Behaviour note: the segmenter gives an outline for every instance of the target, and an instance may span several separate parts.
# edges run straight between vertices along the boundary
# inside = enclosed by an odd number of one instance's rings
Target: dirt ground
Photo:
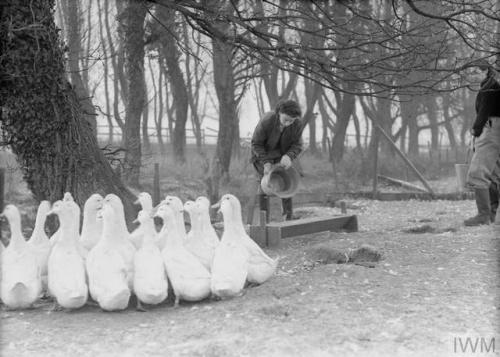
[[[359,233],[325,233],[285,239],[279,248],[267,250],[270,256],[281,256],[279,269],[275,277],[261,286],[248,288],[244,296],[230,300],[183,304],[175,310],[169,303],[140,313],[132,307],[123,312],[106,313],[91,305],[74,312],[50,312],[50,303],[40,303],[36,309],[25,311],[1,311],[1,356],[413,356],[500,355],[499,311],[500,307],[499,252],[500,230],[490,226],[464,228],[461,220],[474,213],[474,201],[412,201],[386,202],[363,200],[347,200],[348,213],[358,215]],[[311,260],[311,249],[324,244],[340,249],[355,248],[367,243],[383,252],[383,259],[372,268],[353,264],[317,264]],[[488,351],[456,349],[457,340],[465,342],[466,338],[488,341]],[[339,214],[336,208],[310,207],[296,210],[304,215]],[[489,344],[492,338],[496,338],[496,345]]]

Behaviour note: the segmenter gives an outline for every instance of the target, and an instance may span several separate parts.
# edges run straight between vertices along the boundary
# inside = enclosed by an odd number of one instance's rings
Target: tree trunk
[[[340,162],[343,157],[345,149],[345,140],[347,128],[351,117],[354,111],[355,107],[355,95],[347,93],[342,93],[342,101],[338,105],[340,109],[335,128],[334,137],[333,135],[331,151],[332,149],[332,156],[336,162]],[[354,88],[348,88],[348,92],[353,89]],[[351,85],[348,83],[348,87]]]
[[[212,162],[211,173],[211,187],[209,187],[209,194],[211,199],[217,199],[219,195],[219,187],[221,179],[229,178],[229,171],[235,127],[234,122],[237,116],[235,97],[235,82],[232,63],[233,47],[217,39],[212,39],[213,59],[214,69],[213,74],[215,87],[219,103],[219,126],[216,152]],[[219,23],[219,28],[223,33],[229,30],[228,24],[223,23]]]
[[[129,0],[126,8],[120,16],[120,20],[124,29],[125,41],[124,45],[125,55],[125,67],[127,76],[128,98],[126,106],[124,142],[125,155],[124,164],[124,179],[131,185],[139,188],[139,183],[141,163],[141,146],[140,125],[144,104],[144,22],[146,14],[146,8],[143,3],[133,0]]]
[[[105,105],[105,113],[103,113],[107,120],[108,124],[108,142],[113,144],[114,136],[114,127],[113,122],[111,116],[110,95],[109,90],[109,72],[108,51],[104,35],[105,30],[102,17],[102,9],[101,5],[100,0],[97,0],[97,7],[99,22],[99,28],[100,40],[102,44],[103,55],[106,60],[103,61],[104,81]]]
[[[175,125],[173,129],[172,146],[174,154],[174,159],[179,163],[184,163],[186,160],[185,147],[186,149],[186,125],[189,105],[188,101],[188,97],[185,80],[179,63],[180,55],[175,36],[171,35],[176,32],[175,17],[175,11],[163,6],[158,6],[158,17],[162,23],[168,30],[163,27],[159,27],[161,53],[166,63],[168,76],[173,99],[173,103],[175,110]]]
[[[105,24],[113,69],[114,80],[113,81],[113,92],[114,96],[113,101],[113,111],[115,119],[122,132],[122,142],[123,140],[123,133],[125,130],[125,125],[121,116],[120,103],[121,98],[122,102],[126,103],[128,98],[126,81],[123,69],[123,62],[124,54],[122,42],[123,35],[119,25],[118,27],[119,41],[118,50],[115,46],[109,21],[110,13],[109,4],[109,0],[104,0],[104,22]],[[121,0],[116,3],[116,10],[119,15],[123,12]]]
[[[447,132],[449,142],[452,149],[454,149],[457,147],[457,143],[455,133],[455,131],[452,125],[450,116],[451,102],[450,104],[451,94],[449,93],[444,93],[442,96],[442,105],[443,115],[445,123],[444,125]]]
[[[142,116],[142,141],[144,148],[144,152],[150,155],[152,151],[151,146],[148,127],[149,123],[149,102],[146,78],[144,72],[144,100]],[[156,90],[154,90],[153,93],[155,104],[153,118],[156,114]],[[154,79],[153,82],[154,84]]]
[[[80,103],[74,90],[69,84],[65,76],[64,65],[64,54],[54,21],[53,8],[54,2],[50,0],[40,0],[36,2],[24,0],[10,0],[4,2],[1,19],[2,28],[18,29],[14,32],[10,31],[6,36],[0,36],[1,47],[4,51],[0,63],[5,75],[0,86],[0,101],[3,113],[1,128],[9,145],[17,156],[24,173],[25,180],[37,200],[47,200],[54,201],[62,198],[65,192],[71,192],[80,207],[92,193],[99,192],[103,194],[112,192],[120,195],[124,202],[128,219],[134,215],[133,195],[116,176],[105,156],[98,146],[90,124],[86,121]],[[21,72],[22,76],[14,75]]]
[[[412,157],[417,157],[419,153],[419,139],[418,141],[419,131],[417,119],[417,106],[414,102],[412,98],[403,98],[401,104],[401,113],[402,121],[405,122],[408,129],[408,155]]]
[[[158,115],[155,119],[155,124],[157,133],[158,143],[160,150],[160,154],[163,155],[167,152],[165,146],[163,139],[163,133],[162,129],[164,104],[163,97],[163,73],[161,69],[160,60],[159,58],[158,65],[159,70],[158,77]],[[154,82],[154,77],[153,80]]]
[[[312,154],[317,155],[318,151],[316,144],[316,115],[313,111],[321,92],[321,86],[315,82],[308,79],[304,79],[305,92],[306,100],[306,106],[303,117],[304,123],[309,126],[309,149]]]
[[[67,28],[68,50],[68,63],[70,78],[70,80],[78,97],[86,119],[91,125],[94,135],[97,135],[96,112],[94,105],[92,103],[89,92],[87,87],[82,79],[82,73],[88,72],[88,68],[80,68],[79,61],[82,53],[81,49],[82,41],[80,27],[79,5],[78,1],[68,0],[64,0],[67,4],[63,7],[66,11],[65,15]]]
[[[430,127],[431,135],[431,149],[434,151],[439,149],[439,130],[437,114],[437,105],[435,95],[431,95],[426,98],[427,115]]]

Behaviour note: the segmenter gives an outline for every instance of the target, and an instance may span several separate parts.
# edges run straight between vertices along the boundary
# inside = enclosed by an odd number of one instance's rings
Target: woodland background
[[[448,172],[453,163],[466,161],[469,128],[475,116],[474,95],[483,76],[476,68],[482,59],[494,64],[497,59],[499,13],[497,0],[453,1],[374,0],[370,1],[221,1],[58,0],[36,1],[6,1],[2,11],[1,101],[3,146],[15,155],[15,161],[36,200],[57,199],[69,190],[81,204],[94,191],[117,192],[127,203],[133,200],[131,189],[141,189],[155,162],[162,162],[162,178],[174,174],[199,180],[212,200],[218,198],[221,185],[225,187],[233,180],[248,182],[248,136],[259,117],[283,98],[295,98],[303,107],[304,138],[308,146],[306,155],[315,165],[304,169],[314,175],[318,166],[339,186],[359,176],[361,185],[371,178],[377,146],[382,171],[411,180],[405,166],[396,158],[394,148],[380,135],[380,127],[429,179]]]

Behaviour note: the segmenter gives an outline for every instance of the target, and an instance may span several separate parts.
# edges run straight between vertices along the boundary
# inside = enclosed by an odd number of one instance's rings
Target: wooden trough
[[[320,217],[308,218],[279,222],[272,222],[266,223],[266,211],[260,211],[260,220],[259,225],[250,225],[249,235],[262,247],[275,247],[279,246],[281,239],[296,236],[326,231],[339,231],[356,232],[358,229],[357,215],[343,215],[327,217]]]

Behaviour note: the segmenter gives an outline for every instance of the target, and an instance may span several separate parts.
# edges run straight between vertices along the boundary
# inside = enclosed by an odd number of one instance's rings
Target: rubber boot
[[[478,211],[477,215],[464,221],[464,226],[471,226],[486,225],[490,224],[491,218],[490,219],[491,209],[489,188],[484,189],[480,189],[474,189],[475,195],[476,204]]]
[[[495,219],[494,226],[495,224],[496,229],[500,229],[500,210],[497,209]]]
[[[293,211],[292,198],[285,198],[283,199],[282,200],[282,204],[283,214],[286,220],[288,221],[293,219]]]
[[[500,192],[499,194],[498,184],[494,182],[492,182],[489,188],[490,201],[491,209],[490,213],[491,223],[494,223],[497,211],[499,204],[499,198]]]

